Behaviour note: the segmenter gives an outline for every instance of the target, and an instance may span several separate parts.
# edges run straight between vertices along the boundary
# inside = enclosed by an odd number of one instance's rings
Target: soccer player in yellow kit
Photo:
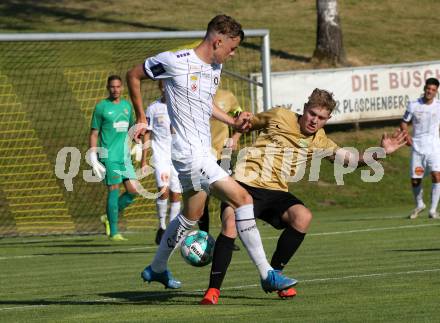
[[[332,94],[324,90],[315,89],[304,107],[304,115],[299,115],[287,109],[279,107],[255,115],[251,121],[252,125],[251,130],[260,130],[260,134],[244,159],[237,160],[234,177],[247,191],[253,198],[255,217],[261,219],[279,230],[283,230],[280,236],[270,264],[275,270],[282,271],[303,241],[312,218],[312,213],[302,202],[288,191],[288,182],[287,177],[295,173],[297,167],[311,160],[314,156],[314,152],[326,152],[325,157],[334,162],[338,153],[342,162],[347,163],[353,159],[350,151],[340,148],[330,139],[326,135],[323,127],[329,119],[336,104]],[[211,271],[209,287],[200,304],[205,305],[217,304],[220,293],[220,288],[232,257],[232,246],[237,235],[234,210],[226,204],[222,204],[222,230],[216,241]],[[384,135],[380,144],[388,155],[406,144],[406,132],[397,132],[391,137]],[[296,296],[296,292],[292,287],[284,290],[277,291],[281,298]],[[361,157],[358,161],[357,166],[366,165],[366,161]],[[378,156],[373,154],[372,161],[376,160]]]

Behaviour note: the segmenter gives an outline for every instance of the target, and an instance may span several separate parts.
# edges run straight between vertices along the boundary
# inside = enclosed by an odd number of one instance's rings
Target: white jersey
[[[208,64],[202,61],[195,53],[193,49],[174,52],[164,52],[149,58],[144,63],[144,71],[151,78],[155,80],[163,79],[164,83],[169,115],[173,131],[173,141],[172,158],[176,160],[191,160],[196,156],[209,154],[211,147],[210,120],[212,113],[213,98],[219,85],[222,66],[221,64]]]
[[[161,162],[167,162],[171,163],[171,142],[172,140],[170,128],[170,121],[167,109],[167,105],[159,99],[148,106],[145,112],[147,120],[147,130],[151,131],[152,135],[151,142],[153,166]]]
[[[405,122],[411,121],[413,126],[413,149],[420,154],[430,154],[433,152],[440,152],[440,146],[439,131],[440,123],[440,102],[436,98],[431,104],[427,105],[423,101],[421,97],[420,99],[409,102],[408,106],[403,118]]]

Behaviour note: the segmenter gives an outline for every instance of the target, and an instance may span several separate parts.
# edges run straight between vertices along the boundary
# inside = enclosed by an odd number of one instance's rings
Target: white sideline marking
[[[407,229],[411,229],[423,227],[434,226],[440,226],[440,223],[432,223],[428,224],[408,225],[390,227],[376,228],[362,229],[343,231],[324,232],[318,233],[310,233],[306,236],[323,236],[332,235],[347,234],[365,232],[373,232],[389,230]],[[101,250],[100,252],[104,253],[108,253],[126,251],[134,250],[151,249],[156,249],[158,246],[146,246],[144,247],[136,247],[124,249],[113,249]],[[46,257],[46,255],[22,255],[20,256],[0,257],[0,261],[3,260],[18,259],[27,258],[42,257]],[[262,241],[263,240],[279,239],[279,236],[273,236],[271,237],[262,237]],[[97,250],[93,251],[87,252],[86,251],[81,253],[85,254],[96,254]],[[61,243],[64,240],[60,240]]]
[[[136,247],[120,249],[113,249],[101,250],[98,252],[102,253],[108,253],[119,252],[135,250],[150,249],[157,249],[157,246],[146,246],[144,247]],[[46,257],[51,256],[50,254],[48,255],[26,255],[16,256],[4,257],[0,257],[0,260],[18,259],[27,258],[42,257]],[[96,254],[97,252],[98,251],[92,251],[86,252],[88,251],[84,251],[80,253],[83,254]],[[66,253],[67,256],[70,253]],[[76,253],[71,253],[74,254]]]
[[[305,283],[322,282],[340,280],[352,279],[361,278],[365,278],[380,277],[392,275],[403,275],[420,274],[430,272],[439,272],[440,268],[433,268],[435,269],[418,270],[399,272],[377,273],[373,274],[351,275],[339,277],[333,277],[321,278],[311,279],[299,280],[300,285],[301,284]],[[243,289],[250,287],[256,287],[260,285],[254,284],[252,285],[234,286],[230,287],[222,288],[222,290],[226,290]]]
[[[404,275],[421,274],[429,272],[439,272],[440,268],[432,268],[434,269],[417,270],[398,272],[391,272],[379,273],[356,275],[351,275],[339,277],[331,277],[301,280],[298,282],[302,284],[307,283],[321,282],[353,279],[357,279],[377,277],[382,277],[392,275]],[[0,308],[0,311],[28,309],[38,307],[46,307],[51,305],[41,304],[43,305],[29,305],[13,307],[4,308]],[[221,290],[235,290],[259,287],[259,284],[252,284],[248,285],[225,287]],[[142,299],[160,296],[169,294],[169,292],[158,292],[147,295],[143,295],[132,299],[133,300],[138,299]],[[115,298],[104,298],[102,299],[90,300],[90,302],[98,302],[115,301],[122,304],[128,303],[127,302],[121,301],[118,302],[119,299]],[[177,292],[177,296],[179,295],[190,294],[196,292],[200,292],[202,293],[206,290],[202,289],[197,289],[192,291],[182,292]],[[76,302],[73,299],[72,303]]]
[[[362,229],[343,231],[324,232],[318,233],[308,233],[307,236],[325,236],[330,235],[349,234],[354,233],[369,232],[373,232],[389,230],[408,229],[410,229],[431,226],[440,226],[440,223],[433,223],[429,224],[409,225],[390,227],[376,228]],[[264,237],[261,239],[278,239],[279,237],[280,236],[276,236],[272,237]]]

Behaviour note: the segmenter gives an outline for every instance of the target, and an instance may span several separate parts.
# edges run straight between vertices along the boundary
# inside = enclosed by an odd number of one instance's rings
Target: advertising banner
[[[440,78],[440,61],[434,61],[409,64],[386,65],[352,68],[295,71],[272,73],[271,77],[272,87],[272,106],[284,106],[298,113],[302,114],[303,107],[312,91],[316,88],[324,89],[333,92],[338,105],[328,123],[345,123],[380,120],[397,119],[403,116],[408,101],[418,99],[423,93],[424,80],[431,77]],[[256,100],[256,112],[263,111],[263,92],[261,88],[257,88],[255,95]],[[261,82],[261,75],[253,74],[254,79]]]

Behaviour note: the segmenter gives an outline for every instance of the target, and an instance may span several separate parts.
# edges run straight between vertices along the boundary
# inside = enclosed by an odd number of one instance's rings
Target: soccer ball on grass
[[[215,242],[214,238],[208,233],[204,231],[199,230],[195,230],[188,233],[182,241],[180,246],[181,254],[184,260],[189,264],[193,266],[200,267],[207,265],[212,261],[213,254]]]

